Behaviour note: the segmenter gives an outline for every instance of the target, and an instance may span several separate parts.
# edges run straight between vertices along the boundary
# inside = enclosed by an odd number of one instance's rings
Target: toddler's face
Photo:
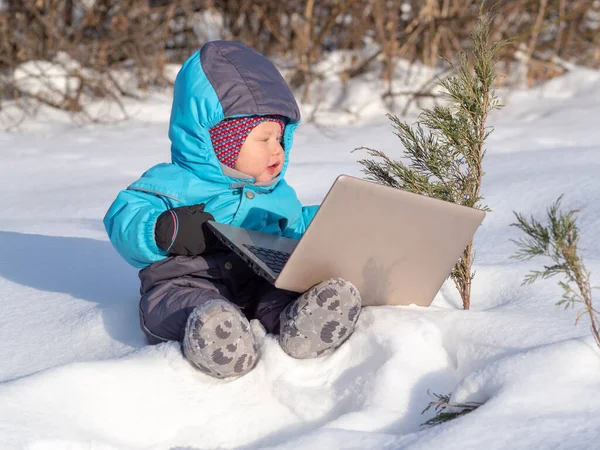
[[[281,145],[281,128],[279,124],[274,122],[262,122],[251,131],[243,144],[236,162],[234,168],[243,173],[252,176],[256,182],[268,182],[280,174],[282,169],[285,157],[283,149]]]

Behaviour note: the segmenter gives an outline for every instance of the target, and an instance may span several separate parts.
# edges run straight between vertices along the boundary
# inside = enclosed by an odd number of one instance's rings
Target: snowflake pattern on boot
[[[182,344],[184,356],[200,370],[209,375],[219,378],[236,377],[248,373],[256,364],[258,357],[258,349],[255,337],[246,318],[233,304],[223,300],[215,299],[207,302],[195,308],[188,318]]]
[[[346,340],[352,333],[361,309],[361,297],[355,286],[342,279],[330,279],[319,284],[310,289],[284,309],[280,316],[280,330],[279,341],[282,348],[290,356],[301,359],[312,358],[330,354]]]

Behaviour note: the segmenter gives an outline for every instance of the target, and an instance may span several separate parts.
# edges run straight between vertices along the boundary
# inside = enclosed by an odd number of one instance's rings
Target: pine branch
[[[432,395],[428,389],[428,394],[436,398],[438,400],[430,402],[421,414],[423,414],[433,407],[437,415],[420,425],[423,426],[431,426],[440,424],[464,415],[478,408],[482,403],[477,402],[455,403],[451,402],[451,393],[446,395],[433,393]],[[445,411],[449,408],[455,409],[453,411]]]
[[[558,283],[563,291],[562,299],[556,305],[574,308],[576,304],[583,306],[576,319],[576,324],[583,315],[587,314],[591,322],[592,333],[596,342],[600,348],[600,323],[597,310],[593,307],[592,296],[592,291],[598,287],[591,287],[590,274],[579,255],[578,243],[580,234],[574,217],[578,210],[572,210],[565,213],[560,210],[562,195],[547,209],[547,223],[543,224],[537,221],[532,217],[528,220],[522,215],[514,212],[518,222],[511,224],[524,232],[528,237],[512,241],[518,246],[518,250],[513,257],[522,260],[527,260],[535,257],[542,256],[550,259],[553,264],[543,266],[543,270],[534,270],[524,277],[523,284],[529,284],[539,279],[545,279],[559,274],[565,278]]]

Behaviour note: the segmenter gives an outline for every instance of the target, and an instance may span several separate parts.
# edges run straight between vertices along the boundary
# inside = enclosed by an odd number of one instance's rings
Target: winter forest
[[[600,440],[600,135],[600,0],[425,0],[0,0],[0,291],[0,449],[278,449],[596,449]],[[426,306],[415,303],[362,305],[335,347],[311,357],[298,357],[286,347],[284,319],[300,333],[297,303],[313,291],[298,292],[278,317],[272,333],[250,294],[251,314],[235,292],[245,275],[267,283],[245,265],[210,267],[216,240],[199,216],[231,224],[248,208],[244,227],[258,231],[273,213],[286,225],[280,179],[286,181],[301,205],[320,205],[340,174],[485,212],[485,216]],[[181,273],[173,285],[191,287],[200,278],[233,303],[251,354],[236,361],[251,365],[240,376],[221,376],[193,360],[192,351],[205,355],[204,338],[193,348],[189,307],[175,339],[163,338],[146,319],[158,311],[174,324],[173,299],[145,306],[143,297],[164,281],[147,269],[190,260],[207,262],[206,274]],[[289,86],[301,118],[297,127],[286,111],[247,112],[230,99],[241,91],[220,84],[240,76],[253,99],[276,91],[268,74],[271,66],[283,76],[277,92]],[[258,126],[279,124],[273,117],[284,117],[266,169],[276,175],[264,186],[241,166]],[[235,146],[237,164],[221,158],[221,147],[203,123],[220,113],[223,122],[260,117]],[[227,70],[211,68],[205,45],[215,41],[239,42],[260,54],[247,66],[222,51]],[[197,177],[213,192],[221,180],[237,181],[222,209],[239,196],[233,219],[221,214],[214,199],[195,193],[203,208],[189,209]],[[401,231],[416,218],[406,215],[387,239],[403,264],[418,266],[422,255],[407,252]],[[211,144],[196,173],[179,147],[196,139],[201,129]],[[194,94],[195,81],[184,68],[198,60],[213,91]],[[161,164],[194,174],[163,176],[164,192],[149,182],[161,177],[149,169]],[[375,261],[376,280],[386,280],[392,270]],[[259,222],[251,222],[253,204],[268,205]],[[242,337],[227,347],[234,362],[244,341]],[[215,270],[231,274],[231,281],[216,282]],[[211,357],[217,366],[227,359],[219,348]],[[129,204],[114,204],[118,195],[135,195]],[[184,238],[203,245],[194,254]],[[451,228],[450,222],[434,224],[437,231]],[[423,279],[438,269],[425,266]],[[370,291],[386,292],[383,281]],[[310,222],[302,209],[303,232]],[[283,224],[276,234],[290,238]],[[352,217],[373,220],[357,210]],[[158,210],[145,217],[147,204]],[[361,258],[349,250],[343,258]],[[339,229],[353,225],[339,219]]]

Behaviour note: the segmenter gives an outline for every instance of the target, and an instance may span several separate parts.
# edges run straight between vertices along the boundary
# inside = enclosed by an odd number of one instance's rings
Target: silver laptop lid
[[[360,291],[364,305],[429,305],[484,218],[485,212],[343,175],[338,178],[329,192],[313,221],[275,282],[275,287],[298,292],[303,292],[323,280],[340,277],[352,282]]]

